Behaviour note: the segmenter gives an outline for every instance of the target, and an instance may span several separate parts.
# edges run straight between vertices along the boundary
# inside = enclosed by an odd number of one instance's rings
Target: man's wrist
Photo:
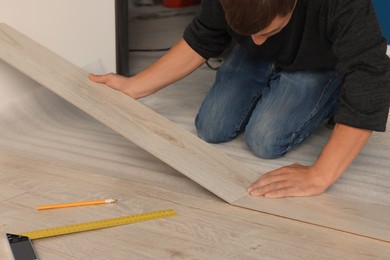
[[[318,185],[320,185],[326,189],[334,183],[342,173],[338,173],[336,169],[331,169],[331,167],[327,167],[330,165],[320,163],[318,159],[313,165],[309,167],[311,172],[314,174],[316,179],[318,183]]]

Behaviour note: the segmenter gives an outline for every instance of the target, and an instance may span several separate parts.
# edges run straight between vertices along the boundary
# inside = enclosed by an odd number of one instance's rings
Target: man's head
[[[265,42],[267,38],[281,31],[289,22],[297,0],[220,0],[225,13],[225,16],[230,27],[236,32],[243,35],[251,35],[254,42],[259,45]]]

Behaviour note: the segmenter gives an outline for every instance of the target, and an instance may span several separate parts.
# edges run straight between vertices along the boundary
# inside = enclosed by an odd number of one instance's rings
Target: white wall
[[[115,52],[115,0],[0,0],[0,22],[6,23],[15,29],[25,34],[78,66],[83,67],[87,65],[102,66],[101,72],[116,72]],[[22,91],[26,91],[35,86],[35,83],[9,67],[4,63],[0,61],[0,104],[18,95]]]
[[[0,22],[4,22],[44,45],[55,52],[79,66],[83,66],[99,59],[101,59],[105,69],[108,71],[115,71],[115,13],[114,0],[0,0]]]

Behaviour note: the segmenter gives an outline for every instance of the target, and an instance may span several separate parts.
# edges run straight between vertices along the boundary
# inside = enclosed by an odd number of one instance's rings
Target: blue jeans
[[[327,118],[333,116],[337,108],[337,101],[341,86],[341,79],[335,70],[284,71],[275,67],[273,62],[261,60],[257,57],[252,57],[242,48],[237,46],[218,70],[215,81],[199,110],[195,123],[199,137],[210,143],[217,143],[230,141],[245,130],[245,138],[248,146],[254,154],[262,158],[275,158],[280,157],[298,145],[307,137]]]

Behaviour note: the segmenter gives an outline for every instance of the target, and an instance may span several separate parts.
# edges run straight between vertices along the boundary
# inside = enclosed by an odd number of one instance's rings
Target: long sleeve
[[[348,125],[354,127],[378,131],[385,131],[389,111],[390,97],[390,60],[386,54],[386,50],[387,46],[386,39],[382,36],[379,24],[370,0],[328,0],[324,2],[324,7],[323,11],[328,13],[321,16],[325,20],[327,27],[327,34],[333,45],[332,49],[338,60],[336,68],[341,74],[343,78],[343,83],[340,98],[340,104],[338,112],[335,118],[336,122]]]
[[[228,46],[231,41],[231,35],[227,31],[227,25],[221,5],[218,0],[202,0],[200,9],[191,23],[186,28],[183,36],[184,40],[188,43],[191,48],[204,58],[208,58],[216,56],[223,52],[224,49]]]

